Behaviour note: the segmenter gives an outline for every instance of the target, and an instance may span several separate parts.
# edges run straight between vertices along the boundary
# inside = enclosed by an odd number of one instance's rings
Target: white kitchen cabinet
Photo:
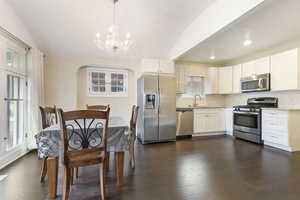
[[[194,109],[194,134],[212,133],[223,132],[225,131],[225,124],[224,113],[224,109],[208,109],[204,108],[206,109]]]
[[[265,57],[245,63],[242,64],[242,77],[246,77],[254,75],[261,74],[270,73],[270,57]]]
[[[292,152],[296,151],[300,151],[300,141],[299,130],[300,110],[288,110],[270,109],[266,109],[262,111],[262,139],[264,140],[264,144],[270,146],[288,151]]]
[[[246,77],[254,75],[256,73],[255,66],[255,62],[253,61],[249,61],[251,62],[243,63],[242,66],[242,77]]]
[[[219,94],[232,94],[233,90],[233,73],[231,65],[230,67],[220,67],[219,70]]]
[[[174,66],[174,62],[172,61],[167,60],[149,59],[143,59],[142,62],[142,73],[159,73],[174,74],[175,72]]]
[[[147,72],[153,73],[157,73],[159,70],[159,60],[153,59],[143,59],[142,62],[142,72],[145,73],[149,73]]]
[[[231,135],[233,134],[233,108],[226,108],[225,111],[225,126],[226,134]]]
[[[232,89],[235,94],[241,93],[241,87],[240,89],[241,84],[240,82],[242,75],[242,65],[236,65],[232,67],[233,69],[233,89]]]
[[[217,67],[210,67],[208,68],[207,77],[205,79],[205,94],[209,95],[210,94],[218,94],[219,88],[218,90],[219,84],[219,71]]]
[[[300,88],[299,77],[300,79],[299,60],[299,49],[294,49],[288,51],[271,56],[271,90],[275,91],[286,90],[299,90]]]
[[[185,92],[185,66],[180,64],[178,64],[175,66],[176,80],[176,93],[181,94]]]
[[[174,74],[175,72],[174,66],[174,62],[169,60],[159,60],[159,72],[161,73]]]
[[[270,57],[266,57],[258,59],[255,62],[255,70],[256,74],[263,74],[270,73]]]

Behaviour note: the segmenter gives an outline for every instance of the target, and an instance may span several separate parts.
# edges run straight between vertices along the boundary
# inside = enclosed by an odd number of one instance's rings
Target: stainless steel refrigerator
[[[138,119],[138,128],[137,135],[139,140],[144,144],[151,143],[172,141],[176,141],[176,78],[174,75],[158,74],[145,74],[140,78],[138,79],[137,88],[137,101],[140,108],[140,113]]]

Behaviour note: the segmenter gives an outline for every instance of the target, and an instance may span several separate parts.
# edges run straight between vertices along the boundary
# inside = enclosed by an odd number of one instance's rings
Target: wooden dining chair
[[[70,191],[71,183],[71,177],[73,169],[75,168],[93,165],[100,164],[100,185],[101,199],[104,200],[105,198],[104,179],[104,166],[106,159],[107,132],[110,108],[108,108],[107,111],[85,110],[64,112],[59,108],[60,123],[62,132],[63,140],[63,149],[64,177],[63,196],[63,200],[68,200]]]
[[[44,129],[50,127],[50,126],[58,123],[58,119],[56,106],[54,104],[54,107],[44,107],[40,106],[39,108],[41,113],[42,127]],[[47,173],[47,158],[44,158],[43,161],[42,167],[41,171],[40,182],[43,182]]]
[[[109,108],[110,108],[110,105],[105,106],[107,105],[88,105],[87,103],[86,107],[88,110],[92,110],[105,111]]]
[[[132,110],[130,124],[130,131],[129,142],[129,146],[130,160],[131,166],[134,170],[136,164],[135,157],[134,149],[134,145],[136,140],[136,130],[137,120],[138,116],[139,106],[133,105]]]

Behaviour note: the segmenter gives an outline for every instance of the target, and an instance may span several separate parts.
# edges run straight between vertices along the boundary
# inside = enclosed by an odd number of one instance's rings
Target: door
[[[6,150],[10,150],[13,149],[18,146],[23,144],[24,136],[24,82],[24,78],[20,76],[11,74],[7,74],[6,78],[7,82],[7,91],[6,98],[4,99],[6,103],[7,117],[7,130],[8,130],[6,139],[7,141],[7,146]]]
[[[282,90],[292,90],[299,89],[298,72],[298,67],[299,63],[298,58],[298,49],[294,49],[289,51],[278,54],[271,56],[271,90],[277,91]]]
[[[254,75],[255,75],[256,72],[255,67],[255,61],[252,61],[242,64],[242,77],[248,77]]]
[[[165,60],[160,60],[159,63],[159,72],[161,73],[174,74],[174,63],[173,61]]]
[[[233,115],[234,130],[237,130],[243,132],[248,132],[259,135],[260,133],[261,128],[260,119],[260,115],[259,113],[251,112],[245,112],[235,111],[234,110]]]
[[[148,75],[144,76],[144,141],[149,142],[153,142],[158,140],[159,139],[158,135],[158,110],[159,106],[158,87],[158,75]]]
[[[1,110],[0,119],[0,127],[2,127],[0,131],[0,157],[2,157],[3,156],[5,152],[6,142],[6,108],[4,99],[6,95],[6,77],[4,72],[5,71],[0,69],[0,112]]]
[[[14,160],[16,152],[26,149],[25,140],[25,125],[24,121],[25,117],[25,99],[26,94],[25,85],[25,77],[14,73],[4,71],[0,71],[1,83],[1,89],[0,87],[1,95],[0,94],[1,100],[0,108],[2,113],[0,120],[1,127],[0,138],[0,157],[7,157],[4,159],[10,160]]]
[[[263,74],[270,73],[270,57],[266,57],[256,60],[255,65],[256,74]]]
[[[233,90],[232,91],[233,86],[232,73],[232,67],[223,67],[219,69],[219,93],[222,94],[231,94]]]
[[[218,94],[219,80],[219,69],[215,67],[210,67],[208,70],[208,75],[205,81],[205,94]]]
[[[237,66],[233,66],[233,93],[241,93],[241,89],[240,88],[241,84],[240,79],[241,81],[242,69],[241,65],[235,65]]]
[[[176,70],[176,80],[177,86],[176,93],[181,94],[185,92],[185,66],[183,65],[176,65],[175,72]]]
[[[228,134],[232,135],[233,129],[233,109],[231,108],[227,109],[225,109],[225,114],[226,130],[227,134]]]
[[[200,133],[206,132],[207,128],[205,127],[207,127],[206,114],[204,113],[194,113],[194,132],[195,134]]]
[[[171,76],[164,75],[166,76],[160,76],[159,79],[159,104],[160,102],[159,109],[159,140],[162,141],[172,140],[176,140],[176,78],[177,77],[169,75]]]
[[[142,72],[157,73],[159,69],[159,60],[153,59],[143,59],[142,62],[142,70],[143,68]]]

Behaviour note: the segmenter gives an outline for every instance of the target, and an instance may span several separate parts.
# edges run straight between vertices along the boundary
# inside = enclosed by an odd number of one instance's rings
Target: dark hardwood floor
[[[131,170],[128,162],[125,171],[125,182],[123,187],[117,188],[114,173],[113,156],[111,160],[111,166],[107,179],[107,200],[114,200],[238,200],[300,200],[300,153],[291,154],[239,140],[235,141],[228,137],[212,137],[214,138],[181,140],[174,143],[168,143],[145,145],[138,144],[136,149],[137,161],[137,166],[135,170]],[[0,172],[0,174],[8,174],[8,178],[0,183],[0,200],[42,200],[47,199],[47,184],[39,184],[39,177],[41,161],[37,160],[36,153],[32,152]],[[80,177],[72,188],[70,200],[94,200],[99,199],[99,189],[98,166],[81,169]],[[58,190],[61,195],[61,177]]]

